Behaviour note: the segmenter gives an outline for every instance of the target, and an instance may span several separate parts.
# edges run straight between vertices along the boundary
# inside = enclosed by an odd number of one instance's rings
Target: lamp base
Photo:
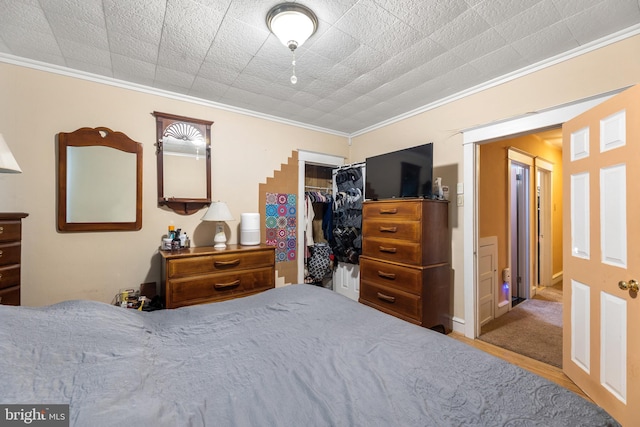
[[[219,249],[217,250],[225,249],[227,245],[226,246],[226,241],[227,239],[224,230],[224,223],[222,222],[218,222],[216,226],[216,233],[214,239],[214,249]]]

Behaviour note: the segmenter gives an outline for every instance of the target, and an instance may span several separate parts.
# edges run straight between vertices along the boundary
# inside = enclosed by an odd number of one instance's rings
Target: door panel
[[[640,181],[640,85],[623,92],[569,121],[563,127],[563,137],[570,145],[563,153],[563,204],[568,207],[563,214],[564,240],[563,256],[564,276],[568,285],[564,294],[563,367],[566,374],[598,404],[624,425],[633,425],[640,417],[640,360],[640,335],[629,325],[640,325],[640,299],[637,292],[630,288],[631,279],[640,280],[640,247],[626,236],[640,236],[640,222],[637,217],[640,210]]]

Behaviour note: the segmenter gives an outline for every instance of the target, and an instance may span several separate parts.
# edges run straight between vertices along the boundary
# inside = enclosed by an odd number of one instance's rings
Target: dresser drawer
[[[383,220],[387,219],[404,220],[419,220],[421,217],[422,205],[420,201],[414,202],[410,201],[392,202],[367,202],[363,204],[363,219],[368,220]]]
[[[0,244],[0,266],[12,264],[20,264],[21,248],[21,244],[18,242],[12,243]]]
[[[423,275],[420,269],[400,266],[396,264],[387,263],[361,256],[360,259],[360,271],[361,279],[365,281],[419,295],[421,292]]]
[[[421,226],[419,221],[393,221],[379,219],[381,220],[372,220],[364,222],[362,230],[364,239],[373,238],[384,238],[397,239],[416,243],[420,242],[421,236]]]
[[[232,269],[255,268],[270,266],[274,264],[274,251],[257,251],[255,252],[235,253],[170,259],[167,264],[167,274],[169,278],[176,278],[202,274],[224,272]]]
[[[168,287],[170,293],[169,297],[172,308],[197,303],[225,300],[240,295],[246,295],[275,287],[275,277],[271,268],[263,268],[248,271],[206,275],[172,280]]]
[[[400,240],[373,238],[363,238],[362,255],[383,260],[413,265],[422,265],[421,253],[422,255],[420,244],[416,243],[406,242]]]
[[[381,286],[362,280],[360,292],[360,302],[382,310],[388,313],[417,323],[421,323],[421,308],[422,304],[420,296]]]
[[[4,289],[0,289],[0,304],[7,305],[20,305],[20,286],[15,286],[13,287]]]
[[[21,221],[14,221],[0,220],[0,242],[13,241],[19,241],[21,238]]]
[[[10,266],[0,267],[0,289],[8,288],[14,286],[20,286],[20,265],[8,265]]]

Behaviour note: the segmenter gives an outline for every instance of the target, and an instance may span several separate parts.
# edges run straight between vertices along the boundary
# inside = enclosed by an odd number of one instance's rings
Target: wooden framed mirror
[[[213,122],[164,113],[152,112],[156,118],[157,140],[157,171],[158,205],[167,207],[180,214],[191,214],[203,208],[211,203],[211,159],[210,140],[211,126]]]
[[[140,230],[142,226],[142,144],[132,140],[122,132],[117,132],[105,127],[91,128],[85,127],[70,133],[58,133],[58,230],[63,231],[109,231]]]

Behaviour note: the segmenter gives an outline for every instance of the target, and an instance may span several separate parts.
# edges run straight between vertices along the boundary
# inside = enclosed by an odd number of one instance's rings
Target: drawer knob
[[[238,286],[240,284],[240,280],[236,280],[228,283],[218,283],[214,284],[214,288],[217,289],[225,289]]]
[[[391,253],[395,253],[397,252],[397,248],[393,247],[387,247],[379,246],[380,253],[381,252]]]
[[[2,257],[3,253],[2,249],[1,251],[0,249],[0,257]]]
[[[378,291],[377,296],[379,299],[390,303],[394,303],[395,301],[395,297],[383,294],[384,293],[379,292]]]
[[[389,273],[381,271],[378,271],[378,276],[386,279],[395,280],[396,276],[394,273]]]
[[[238,265],[240,263],[240,259],[233,259],[235,260],[223,261],[214,261],[214,265],[217,267],[225,267]]]
[[[388,208],[386,209],[380,209],[379,212],[381,214],[396,214],[397,212],[397,208]]]
[[[380,232],[396,233],[397,231],[397,227],[388,227],[380,226],[379,229]]]
[[[2,234],[4,230],[4,229],[1,225],[0,227],[0,234]]]

